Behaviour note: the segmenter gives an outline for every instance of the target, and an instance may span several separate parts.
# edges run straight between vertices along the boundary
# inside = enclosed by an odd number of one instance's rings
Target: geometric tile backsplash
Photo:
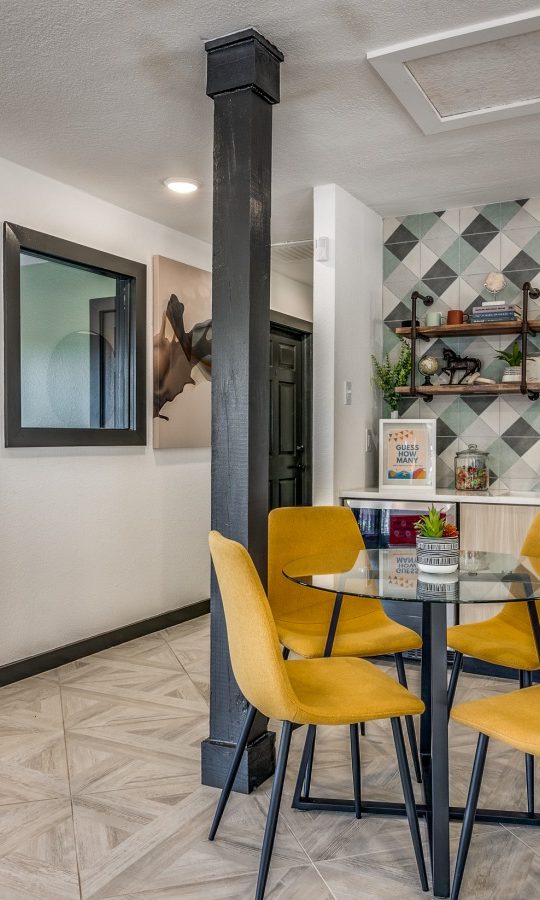
[[[443,317],[450,308],[468,312],[482,299],[491,299],[483,287],[486,275],[492,271],[503,271],[508,286],[496,296],[510,303],[520,302],[522,285],[526,280],[540,288],[540,198],[536,198],[384,219],[383,291],[384,351],[394,356],[400,343],[392,329],[411,316],[410,294],[415,289],[436,299],[432,309],[440,311]],[[532,401],[520,395],[488,396],[434,397],[430,404],[418,399],[404,399],[400,404],[400,416],[419,418],[437,418],[437,479],[439,487],[453,487],[454,454],[472,442],[489,452],[490,480],[493,487],[518,491],[540,490],[540,400]],[[511,346],[515,336],[447,339],[417,344],[418,353],[434,355],[441,360],[444,346],[449,346],[458,353],[480,358],[483,374],[500,382],[505,363],[495,359],[496,352]],[[529,355],[540,355],[540,338],[529,338]],[[540,318],[540,302],[529,301],[529,318]],[[422,321],[426,311],[420,302],[416,316]]]

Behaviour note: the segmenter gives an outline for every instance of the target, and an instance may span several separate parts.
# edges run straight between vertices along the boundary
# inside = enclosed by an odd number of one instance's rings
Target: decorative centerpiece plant
[[[373,382],[381,391],[385,400],[393,413],[397,411],[400,397],[396,392],[396,387],[407,385],[411,369],[411,351],[409,343],[404,339],[400,337],[401,345],[398,357],[395,363],[391,362],[387,353],[382,364],[372,355],[374,371]]]
[[[519,381],[521,377],[521,367],[523,355],[517,341],[515,341],[510,350],[498,352],[496,358],[502,360],[507,364],[502,378],[502,382]]]
[[[417,533],[417,566],[420,571],[439,574],[446,574],[456,571],[459,561],[459,533],[455,525],[447,522],[444,516],[432,505],[427,514],[421,516],[414,526]]]

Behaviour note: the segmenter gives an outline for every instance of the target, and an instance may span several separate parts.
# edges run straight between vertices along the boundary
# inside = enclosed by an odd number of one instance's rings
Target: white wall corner
[[[330,256],[328,262],[314,262],[314,503],[336,503],[342,488],[367,487],[376,483],[376,450],[366,451],[366,429],[375,433],[380,404],[372,383],[371,354],[380,355],[382,348],[382,219],[378,214],[337,185],[326,185],[314,189],[314,238],[325,236],[330,238]],[[352,394],[350,405],[345,404],[345,382],[351,382]]]
[[[334,348],[335,322],[335,230],[336,218],[335,207],[336,185],[317,186],[314,190],[314,241],[321,237],[329,238],[329,256],[327,261],[314,260],[313,269],[313,490],[313,504],[332,504],[334,500]]]

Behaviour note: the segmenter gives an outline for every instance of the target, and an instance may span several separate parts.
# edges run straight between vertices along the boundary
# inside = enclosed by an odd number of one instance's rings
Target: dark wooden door
[[[310,410],[311,387],[310,352],[311,335],[272,325],[270,340],[270,427],[269,508],[311,504],[311,433]]]

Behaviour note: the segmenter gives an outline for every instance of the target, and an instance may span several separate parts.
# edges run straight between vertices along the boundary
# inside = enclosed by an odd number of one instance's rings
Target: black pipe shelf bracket
[[[412,312],[411,327],[411,396],[417,396],[416,383],[416,351],[417,331],[416,318],[417,300],[420,299],[425,307],[429,307],[434,303],[434,298],[430,295],[423,295],[414,290],[411,295]],[[422,336],[426,340],[430,339]]]
[[[527,394],[528,398],[532,401],[539,399],[540,392],[528,389],[527,384],[527,357],[528,335],[535,332],[530,328],[528,317],[528,307],[529,299],[535,300],[540,298],[540,290],[531,286],[530,282],[526,281],[523,285],[522,292],[522,317],[521,340],[521,350],[522,354],[521,365],[521,381],[520,388],[523,395]]]
[[[527,383],[527,345],[529,336],[535,336],[538,331],[538,322],[534,320],[534,325],[529,321],[528,314],[529,299],[538,300],[540,296],[540,289],[531,287],[530,282],[524,282],[522,290],[522,314],[521,327],[517,322],[506,331],[502,329],[497,329],[497,334],[516,334],[516,324],[519,329],[522,356],[519,389],[513,392],[525,395],[532,401],[540,399],[540,391],[535,383]],[[417,353],[416,344],[419,339],[427,342],[436,335],[426,334],[422,328],[417,325],[416,313],[417,309],[417,301],[421,300],[424,306],[429,307],[433,304],[434,298],[429,295],[422,295],[416,290],[411,293],[412,315],[410,333],[405,335],[411,342],[411,374],[409,390],[404,395],[414,397],[421,395],[426,403],[432,402],[434,394],[439,392],[427,393],[425,387],[420,393],[416,383],[416,363]],[[451,326],[448,330],[444,326],[437,328],[437,335],[460,336],[456,326]],[[466,333],[470,335],[474,325],[466,325]],[[444,393],[454,393],[446,384]],[[467,393],[464,389],[454,392],[460,394]],[[493,390],[488,393],[502,393],[502,390]],[[396,329],[398,334],[406,329]],[[478,393],[477,389],[470,393]]]

